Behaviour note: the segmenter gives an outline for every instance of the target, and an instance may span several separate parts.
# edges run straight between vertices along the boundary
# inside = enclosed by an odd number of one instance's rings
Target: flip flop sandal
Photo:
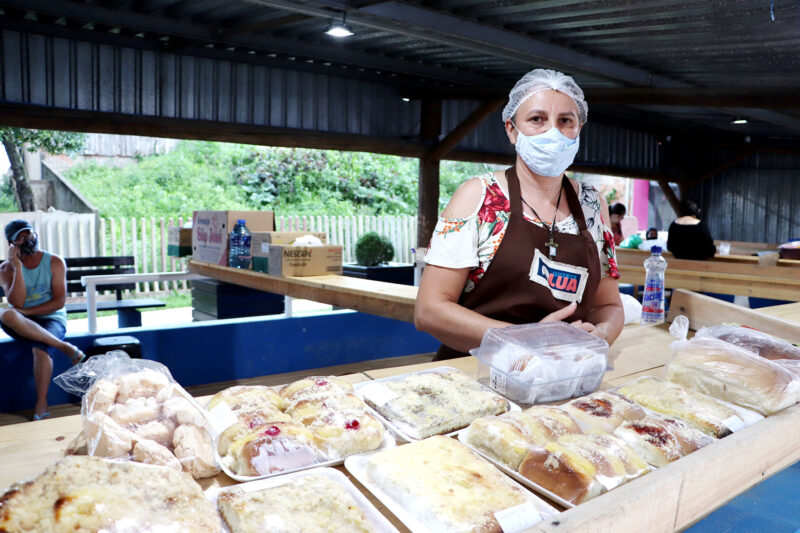
[[[41,415],[33,414],[33,419],[34,421],[38,421],[50,418],[51,416],[49,412],[46,412]]]
[[[85,361],[87,357],[87,356],[82,350],[78,349],[77,350],[77,351],[75,355],[74,355],[70,358],[73,366],[81,363]]]

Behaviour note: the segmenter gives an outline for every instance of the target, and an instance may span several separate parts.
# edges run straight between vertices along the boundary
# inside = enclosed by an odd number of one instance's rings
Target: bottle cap
[[[651,253],[654,254],[660,254],[662,253],[662,249],[661,246],[655,245],[651,247]]]
[[[237,222],[239,224],[245,225],[246,221],[245,219],[238,219]]]

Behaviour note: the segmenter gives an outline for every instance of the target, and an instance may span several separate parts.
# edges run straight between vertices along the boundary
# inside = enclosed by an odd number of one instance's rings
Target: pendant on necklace
[[[554,258],[556,254],[556,250],[558,246],[558,245],[554,240],[554,239],[553,235],[551,235],[549,240],[550,241],[545,244],[549,247],[550,256],[550,260]]]

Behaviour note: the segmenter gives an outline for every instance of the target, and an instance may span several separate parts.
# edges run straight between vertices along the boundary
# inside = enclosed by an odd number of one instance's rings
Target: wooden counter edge
[[[796,462],[800,457],[800,405],[795,405],[679,460],[561,514],[526,531],[538,533],[576,531],[586,532],[601,531],[628,531],[667,532],[685,528],[767,477]]]

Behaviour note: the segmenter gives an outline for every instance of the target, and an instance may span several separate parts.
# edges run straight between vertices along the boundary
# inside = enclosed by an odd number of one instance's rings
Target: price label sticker
[[[264,242],[262,242],[261,245],[261,252],[264,253],[269,253],[270,247],[270,243]]]
[[[506,375],[502,372],[491,369],[490,374],[489,384],[491,388],[498,392],[502,394],[506,394],[506,390],[507,380]]]
[[[215,435],[219,435],[226,429],[238,421],[238,419],[227,403],[222,402],[209,411],[207,417]]]
[[[735,415],[730,417],[723,420],[722,423],[729,429],[733,432],[735,432],[746,427],[746,423],[738,416]]]
[[[381,406],[399,397],[399,395],[391,389],[380,383],[371,383],[360,388],[359,392],[372,403],[376,405]]]
[[[521,531],[534,525],[542,520],[542,518],[537,509],[530,501],[522,504],[500,511],[494,513],[495,518],[502,529],[503,533],[513,533]]]

